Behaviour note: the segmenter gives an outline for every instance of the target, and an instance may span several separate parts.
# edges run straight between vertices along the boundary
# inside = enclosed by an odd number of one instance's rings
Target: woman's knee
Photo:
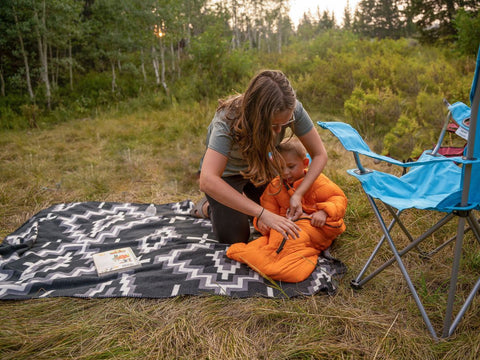
[[[219,242],[229,244],[238,243],[240,242],[247,243],[250,236],[250,228],[248,218],[245,217],[242,221],[234,221],[227,223],[224,222],[216,225],[220,225],[216,227],[214,222],[213,224],[214,232],[216,235]]]

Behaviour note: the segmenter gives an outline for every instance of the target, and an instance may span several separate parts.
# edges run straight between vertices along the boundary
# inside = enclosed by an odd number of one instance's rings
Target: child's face
[[[303,159],[293,152],[289,151],[281,154],[285,161],[285,167],[282,176],[283,180],[290,184],[304,177],[305,173],[304,171],[308,164],[308,158]]]

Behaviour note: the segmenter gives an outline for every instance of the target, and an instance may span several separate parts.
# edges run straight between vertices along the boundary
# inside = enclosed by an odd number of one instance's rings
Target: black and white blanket
[[[103,202],[89,202],[58,204],[39,212],[17,230],[6,237],[0,247],[0,299],[21,299],[64,296],[73,297],[130,297],[163,298],[186,295],[216,294],[237,297],[287,297],[335,292],[335,278],[345,273],[345,265],[338,260],[320,258],[316,269],[307,280],[297,284],[273,282],[265,279],[247,266],[227,258],[225,253],[228,245],[218,243],[214,238],[210,221],[188,216],[193,203],[187,200],[182,202],[161,205]],[[142,264],[140,268],[98,277],[92,258],[92,254],[122,247],[131,247]]]

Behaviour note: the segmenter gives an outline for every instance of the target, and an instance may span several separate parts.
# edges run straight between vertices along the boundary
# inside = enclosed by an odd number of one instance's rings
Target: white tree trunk
[[[160,81],[159,66],[158,58],[157,53],[154,46],[152,46],[152,61],[154,69],[156,81],[156,86],[160,85]]]
[[[141,68],[145,84],[147,81],[147,76],[145,68],[144,56],[144,52],[142,47],[141,52]]]
[[[31,101],[34,102],[34,95],[31,83],[31,80],[29,66],[28,57],[25,50],[22,33],[21,32],[19,28],[18,19],[15,8],[13,7],[12,9],[19,39],[22,56],[24,61],[26,78],[27,87],[29,95]]]
[[[35,9],[35,18],[37,21],[36,30],[38,47],[41,66],[40,74],[45,86],[45,92],[47,103],[47,107],[50,111],[51,107],[51,94],[50,83],[48,75],[48,64],[47,43],[46,36],[40,33],[38,17],[37,11]],[[42,24],[44,29],[46,29],[45,19],[46,13],[46,5],[44,0],[43,5]]]
[[[173,41],[170,41],[170,46],[171,58],[171,62],[172,70],[171,68],[172,73],[174,73],[176,68],[175,59],[175,52],[173,44]]]
[[[169,94],[169,91],[166,83],[165,76],[165,47],[163,42],[161,38],[160,39],[160,46],[161,66],[161,82],[164,89],[167,95]]]

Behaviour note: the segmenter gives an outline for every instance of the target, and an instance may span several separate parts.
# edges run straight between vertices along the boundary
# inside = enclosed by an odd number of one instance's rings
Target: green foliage
[[[480,3],[476,0],[442,0],[432,1],[412,0],[409,5],[407,11],[410,17],[414,22],[419,33],[422,43],[446,43],[450,43],[456,38],[456,29],[458,32],[457,18],[457,14],[461,13],[463,9],[467,9],[473,13],[480,11]],[[475,36],[475,31],[467,36],[478,40],[478,36]]]
[[[352,27],[354,32],[366,37],[387,38],[398,38],[403,35],[407,26],[407,19],[403,15],[399,8],[399,4],[397,1],[387,0],[360,0],[356,8],[355,15]]]
[[[14,112],[10,106],[4,106],[0,107],[0,129],[20,129],[25,127],[25,124],[23,124],[18,121],[19,115],[15,111]]]
[[[480,9],[476,12],[469,13],[463,9],[460,9],[457,14],[454,21],[455,27],[457,31],[457,47],[461,53],[469,55],[474,55],[478,52],[479,48],[480,30]]]
[[[314,108],[323,110],[332,113],[337,113],[342,107],[344,102],[352,92],[354,85],[354,80],[352,74],[351,69],[355,67],[356,60],[347,54],[339,54],[329,53],[326,59],[321,59],[316,55],[309,67],[310,71],[307,72],[302,76],[296,79],[298,96],[308,102],[314,104]]]
[[[415,149],[417,149],[417,144],[415,136],[420,129],[419,125],[415,119],[411,119],[404,115],[402,115],[398,120],[395,125],[385,136],[383,142],[384,147],[383,154],[390,156],[396,159],[407,160]]]
[[[364,90],[358,87],[354,89],[351,97],[344,104],[346,121],[353,125],[363,136],[373,143],[375,151],[381,151],[380,140],[394,126],[401,114],[400,99],[388,88],[384,89]]]
[[[139,4],[101,0],[88,9],[92,12],[85,20],[83,38],[88,40],[86,47],[91,53],[80,52],[77,57],[78,66],[73,73],[73,85],[70,89],[67,75],[59,75],[58,84],[52,87],[52,111],[44,112],[45,87],[36,87],[35,92],[36,101],[25,101],[24,71],[8,78],[7,85],[17,84],[13,93],[0,100],[1,128],[32,127],[32,115],[22,105],[35,103],[39,108],[34,119],[38,125],[61,122],[73,118],[87,118],[107,109],[129,112],[142,108],[161,109],[168,107],[179,108],[193,102],[213,102],[235,92],[242,92],[253,74],[261,68],[275,68],[284,71],[292,82],[298,97],[310,111],[319,111],[325,116],[344,116],[346,121],[354,125],[372,144],[375,150],[393,154],[393,144],[401,144],[409,133],[400,131],[399,127],[405,123],[404,118],[413,119],[419,127],[415,136],[417,147],[403,146],[402,158],[413,156],[423,147],[429,148],[435,141],[444,117],[442,99],[467,102],[474,63],[472,56],[460,56],[450,49],[423,45],[412,39],[363,39],[351,32],[327,26],[328,15],[324,14],[323,20],[306,19],[302,31],[312,31],[311,38],[291,37],[289,45],[280,49],[270,43],[264,51],[258,50],[267,44],[260,33],[241,46],[232,40],[228,9],[221,7],[223,12],[206,12],[201,19],[197,13],[202,11],[198,4],[165,2],[152,13],[144,13],[151,2]],[[473,18],[466,19],[464,13],[459,12],[457,24],[467,31]],[[189,16],[193,25],[187,28],[179,26],[178,16]],[[127,10],[135,11],[117,23],[114,15]],[[167,33],[162,37],[155,37],[153,31],[155,24]],[[68,68],[59,59],[59,72]],[[125,29],[125,21],[136,25]],[[395,137],[384,140],[384,136],[391,133]],[[36,69],[32,74],[38,77],[39,73]]]
[[[217,23],[208,27],[201,35],[194,38],[191,43],[190,54],[191,57],[185,69],[186,73],[174,86],[174,93],[177,98],[194,100],[198,101],[205,98],[216,98],[224,96],[234,90],[243,91],[237,87],[244,82],[252,74],[252,53],[244,49],[228,50],[228,44],[226,40],[221,34],[225,24]]]
[[[418,94],[416,101],[416,106],[415,111],[417,118],[421,127],[427,131],[431,131],[435,132],[442,127],[445,119],[446,109],[445,105],[443,103],[441,94],[430,93],[423,91]]]

